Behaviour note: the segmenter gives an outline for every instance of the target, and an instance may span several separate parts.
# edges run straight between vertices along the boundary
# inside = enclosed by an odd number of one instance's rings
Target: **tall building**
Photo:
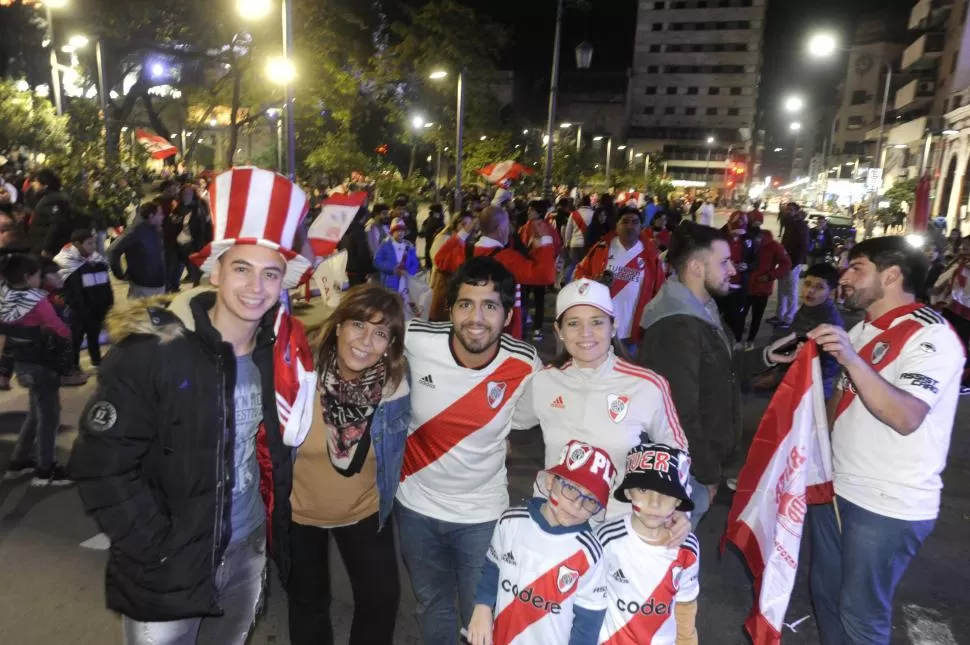
[[[730,191],[738,180],[732,168],[747,168],[753,144],[762,57],[762,40],[766,0],[639,0],[633,68],[629,88],[630,121],[627,135],[629,145],[641,152],[662,156],[671,179]]]

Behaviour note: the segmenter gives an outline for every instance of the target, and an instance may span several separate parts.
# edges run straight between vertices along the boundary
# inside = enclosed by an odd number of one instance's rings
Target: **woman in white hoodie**
[[[632,364],[617,354],[612,301],[609,290],[604,284],[587,279],[581,279],[568,284],[557,296],[555,331],[564,346],[564,353],[549,366],[535,374],[525,395],[517,407],[517,414],[541,426],[545,447],[545,464],[547,468],[557,463],[562,450],[570,440],[579,440],[605,450],[616,465],[618,481],[624,477],[627,451],[643,442],[642,435],[646,434],[650,441],[687,450],[686,438],[681,428],[666,379],[652,371]],[[671,525],[674,543],[679,543],[687,533],[688,523],[682,514],[676,513]],[[629,505],[611,498],[605,518],[610,519],[630,511]]]

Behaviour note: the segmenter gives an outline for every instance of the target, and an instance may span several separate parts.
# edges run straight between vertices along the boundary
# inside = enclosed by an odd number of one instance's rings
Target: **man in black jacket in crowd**
[[[165,293],[166,264],[162,237],[160,232],[165,217],[162,206],[157,199],[142,205],[135,221],[122,236],[113,243],[108,251],[111,270],[116,278],[129,282],[129,288],[127,296],[129,300],[151,297]],[[126,260],[126,269],[122,269],[121,260],[123,256]]]
[[[666,281],[656,297],[646,306],[640,324],[644,331],[637,362],[665,376],[669,383],[672,397],[687,439],[691,458],[692,498],[695,506],[691,521],[695,529],[712,502],[723,477],[723,469],[732,458],[742,433],[739,382],[776,364],[793,362],[794,354],[780,356],[775,350],[790,343],[794,335],[787,336],[768,346],[742,351],[734,351],[732,337],[724,325],[714,298],[727,295],[730,279],[735,273],[726,232],[685,220],[672,234],[667,258],[677,275]]]
[[[61,180],[52,170],[44,168],[36,174],[35,181],[39,196],[35,206],[28,230],[32,252],[51,258],[59,252],[61,248],[70,242],[71,235],[76,228],[69,199],[61,190]]]
[[[59,273],[64,283],[62,294],[70,312],[75,369],[79,367],[82,340],[87,339],[87,349],[93,366],[99,366],[101,362],[99,338],[105,319],[114,302],[107,260],[96,251],[96,240],[91,229],[80,229],[72,235],[72,243],[64,248],[53,258],[59,267]]]
[[[111,331],[116,343],[99,370],[97,389],[84,408],[69,468],[85,507],[111,541],[106,580],[107,606],[121,613],[125,645],[245,645],[263,598],[268,551],[272,552],[284,581],[289,571],[288,533],[293,455],[285,443],[277,403],[277,378],[287,372],[287,362],[301,360],[287,330],[302,330],[297,321],[277,316],[282,290],[294,287],[311,264],[292,250],[294,234],[306,210],[280,207],[280,199],[247,205],[248,194],[231,188],[247,182],[246,173],[258,174],[252,185],[278,186],[282,178],[262,169],[229,170],[212,183],[228,200],[213,215],[226,221],[228,230],[263,230],[267,239],[217,239],[203,250],[203,272],[210,272],[215,291],[189,292],[176,298],[167,309],[142,301],[112,318]],[[264,223],[272,217],[267,211],[291,220],[275,231]],[[306,199],[302,192],[291,186],[292,202]],[[233,215],[247,218],[233,226]],[[281,347],[276,347],[278,319]],[[291,420],[299,407],[293,402]],[[291,239],[280,239],[287,230]]]

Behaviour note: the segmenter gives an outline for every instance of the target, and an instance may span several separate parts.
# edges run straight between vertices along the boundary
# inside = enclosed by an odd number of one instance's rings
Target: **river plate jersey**
[[[934,519],[938,515],[942,482],[941,475],[946,463],[958,400],[965,353],[955,332],[937,312],[919,303],[891,310],[875,321],[859,323],[848,333],[853,347],[868,364],[892,385],[924,402],[929,409],[921,425],[909,435],[901,435],[875,417],[856,393],[850,378],[844,372],[837,387],[843,392],[837,407],[832,433],[834,487],[838,495],[873,513],[902,520],[915,521]]]
[[[595,532],[603,549],[607,591],[607,611],[598,642],[603,645],[675,645],[677,635],[674,606],[678,602],[691,602],[698,598],[699,548],[696,536],[690,533],[682,546],[671,548],[647,544],[636,533],[631,524],[631,515],[606,522]]]
[[[408,323],[405,339],[405,351],[411,376],[411,416],[397,500],[409,509],[435,519],[460,523],[478,523],[495,520],[508,506],[505,441],[514,423],[514,410],[528,380],[541,366],[536,349],[503,333],[495,359],[481,369],[471,369],[459,365],[451,350],[452,323],[435,323],[413,320]]]
[[[498,568],[498,588],[494,612],[493,645],[564,644],[569,642],[575,606],[594,611],[605,609],[606,591],[602,565],[602,550],[591,531],[552,533],[543,530],[531,516],[528,506],[511,507],[502,514],[496,527],[486,558]]]

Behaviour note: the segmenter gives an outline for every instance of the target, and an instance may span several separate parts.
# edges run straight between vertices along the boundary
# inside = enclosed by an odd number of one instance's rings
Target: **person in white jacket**
[[[566,285],[557,296],[555,330],[565,348],[564,353],[549,366],[535,374],[517,408],[518,427],[540,424],[545,446],[545,465],[549,467],[557,463],[562,450],[570,440],[586,441],[606,451],[617,467],[618,482],[623,477],[627,452],[647,439],[687,451],[687,441],[679,422],[666,379],[653,371],[630,363],[617,355],[612,300],[607,286],[585,278]],[[630,512],[630,504],[611,498],[605,518],[611,519]],[[686,535],[688,523],[682,514],[678,514],[677,527],[671,527],[678,544]]]

